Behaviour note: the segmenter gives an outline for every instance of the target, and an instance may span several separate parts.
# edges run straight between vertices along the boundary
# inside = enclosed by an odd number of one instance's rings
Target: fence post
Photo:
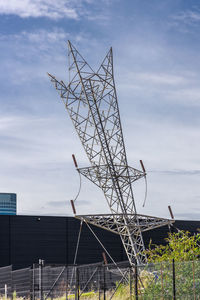
[[[79,300],[80,297],[79,292],[80,287],[79,276],[79,269],[77,267],[77,273],[78,287],[78,299],[76,300]]]
[[[68,266],[66,266],[66,300],[68,300]]]
[[[130,291],[130,298],[132,298],[132,269],[130,265],[129,270],[129,277]]]
[[[135,261],[135,296],[136,300],[138,300],[138,274],[137,261]]]
[[[7,284],[5,284],[5,300],[7,300],[8,291],[7,286]]]
[[[172,262],[173,274],[173,300],[176,300],[176,292],[175,277],[175,262],[173,258]]]
[[[163,278],[163,274],[162,261],[160,264],[161,277],[161,281],[162,295],[162,300],[164,300],[164,289]]]
[[[98,293],[99,295],[98,296],[99,300],[101,299],[101,266],[98,266],[98,291],[99,289]]]
[[[79,298],[79,270],[77,266],[76,267],[76,285],[75,296],[75,300],[79,300],[80,296]]]
[[[106,276],[105,269],[105,265],[103,265],[103,300],[106,300]]]
[[[32,271],[32,300],[35,300],[35,264],[33,264]]]
[[[11,300],[13,300],[13,291],[14,293],[13,288],[13,269],[11,265],[12,270],[11,268],[11,288],[10,286],[11,292],[11,298],[10,296]]]
[[[42,300],[43,300],[43,277],[42,279],[43,272],[44,260],[40,259],[39,260],[39,299]]]
[[[196,296],[195,285],[195,271],[194,258],[192,262],[193,277],[193,290],[194,300],[196,300]]]

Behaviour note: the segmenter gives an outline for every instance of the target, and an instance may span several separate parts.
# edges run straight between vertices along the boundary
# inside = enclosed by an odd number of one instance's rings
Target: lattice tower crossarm
[[[124,224],[123,215],[121,214],[114,214],[116,215],[108,214],[100,214],[96,215],[76,215],[75,217],[80,220],[106,230],[114,233],[119,235],[121,234],[125,234],[124,229]],[[167,219],[150,216],[146,215],[136,214],[129,214],[127,215],[128,219],[128,223],[131,232],[135,232],[138,230],[144,232],[157,228],[165,226],[169,226],[176,221]],[[138,219],[139,221],[139,226],[138,223]]]
[[[131,183],[147,174],[143,172],[128,166],[123,136],[113,73],[113,57],[111,48],[96,73],[92,69],[71,43],[68,42],[69,50],[68,56],[69,58],[69,75],[70,81],[67,87],[63,81],[58,81],[53,75],[49,75],[57,90],[58,90],[81,141],[92,167],[79,169],[78,171],[102,189],[113,217],[113,221],[119,233],[129,260],[132,265],[136,259],[139,264],[146,262],[146,257],[144,253],[144,246],[140,223],[137,214]],[[121,226],[117,221],[119,213],[123,221],[123,234],[121,234]],[[130,219],[128,215],[134,216],[135,231],[130,225]]]

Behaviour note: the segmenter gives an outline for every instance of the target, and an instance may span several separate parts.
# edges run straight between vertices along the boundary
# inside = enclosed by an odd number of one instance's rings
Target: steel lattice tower
[[[142,264],[146,262],[142,232],[157,227],[172,223],[172,220],[153,217],[137,214],[132,187],[132,183],[146,175],[145,170],[141,171],[128,166],[121,124],[113,71],[113,56],[111,48],[96,73],[92,69],[76,49],[69,41],[68,44],[69,50],[68,54],[69,60],[69,75],[70,81],[67,87],[63,81],[59,81],[53,76],[48,74],[59,92],[84,148],[90,162],[92,166],[77,169],[79,173],[85,176],[100,188],[102,189],[110,209],[111,214],[97,215],[76,216],[84,221],[113,232],[119,234],[120,236],[130,263],[134,264],[136,260],[138,264]]]

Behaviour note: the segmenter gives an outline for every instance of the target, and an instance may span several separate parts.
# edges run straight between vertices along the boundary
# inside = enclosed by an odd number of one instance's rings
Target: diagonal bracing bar
[[[146,172],[132,168],[128,166],[123,136],[116,92],[113,71],[113,62],[112,47],[109,51],[97,72],[94,72],[85,60],[70,42],[68,42],[69,50],[69,84],[66,86],[63,81],[59,81],[53,76],[48,74],[59,92],[80,139],[92,167],[78,169],[78,171],[102,189],[108,204],[111,212],[113,225],[120,236],[122,241],[130,263],[133,265],[136,259],[138,264],[146,263],[146,258],[144,252],[144,245],[142,235],[142,231],[146,228],[151,226],[145,223],[147,219],[143,218],[142,224],[141,219],[137,214],[132,187],[132,183],[140,178],[146,176]],[[159,222],[154,217],[149,224],[162,224],[161,218]],[[93,225],[97,221],[97,226],[99,221],[93,217]],[[104,218],[105,222],[110,222],[111,218]],[[109,227],[104,224],[104,228]],[[119,223],[119,215],[121,220]]]

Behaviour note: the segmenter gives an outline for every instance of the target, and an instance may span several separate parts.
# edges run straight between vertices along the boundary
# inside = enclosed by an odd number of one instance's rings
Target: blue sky
[[[74,169],[71,154],[75,153],[80,166],[88,166],[88,161],[67,114],[56,92],[49,81],[46,71],[67,82],[67,41],[69,38],[93,68],[97,68],[111,45],[113,49],[115,78],[129,165],[139,168],[139,160],[142,158],[148,172],[148,198],[145,208],[142,207],[144,195],[144,181],[138,182],[134,188],[136,205],[139,213],[165,217],[169,216],[167,206],[171,205],[176,219],[199,219],[200,201],[200,78],[200,5],[197,1],[123,0],[61,0],[57,1],[47,0],[0,0],[0,56],[1,66],[0,81],[1,103],[0,116],[0,192],[16,192],[18,196],[18,214],[29,214],[72,215],[69,202],[77,193],[79,185],[78,175]],[[109,212],[104,196],[95,186],[83,179],[81,193],[77,202],[77,210],[79,214]]]

